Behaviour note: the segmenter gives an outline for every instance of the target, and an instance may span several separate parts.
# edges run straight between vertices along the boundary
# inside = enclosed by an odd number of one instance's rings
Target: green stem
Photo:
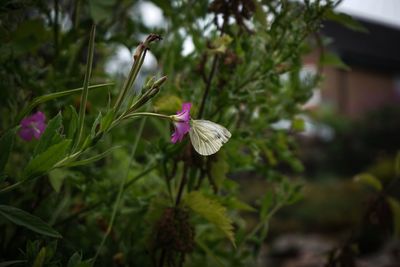
[[[78,147],[80,142],[82,138],[84,125],[85,114],[88,95],[89,89],[89,81],[91,76],[93,59],[94,50],[95,36],[96,26],[97,25],[93,24],[91,29],[89,41],[89,46],[86,65],[86,71],[83,85],[83,89],[81,97],[79,114],[78,125],[78,133],[76,142],[74,145],[73,151]]]
[[[104,235],[99,247],[94,258],[93,259],[93,265],[98,257],[104,245],[107,238],[111,232],[117,213],[118,210],[121,203],[122,196],[124,191],[125,184],[128,177],[130,168],[132,164],[134,155],[136,151],[139,141],[143,131],[146,118],[143,118],[143,119],[140,124],[135,141],[132,148],[129,162],[125,177],[122,180],[120,184],[118,194],[115,202],[110,221],[110,223],[105,234]]]
[[[138,113],[127,114],[123,114],[114,121],[111,125],[108,130],[110,130],[116,126],[124,120],[133,118],[138,117],[154,117],[164,119],[171,120],[171,117],[167,115],[154,113],[146,112],[136,112]]]
[[[115,112],[119,112],[118,111],[128,91],[133,85],[134,81],[135,81],[137,76],[144,61],[144,60],[146,53],[146,48],[144,48],[141,52],[137,60],[135,60],[132,67],[127,79],[124,84],[123,88],[120,92],[117,99],[115,104],[114,107]]]

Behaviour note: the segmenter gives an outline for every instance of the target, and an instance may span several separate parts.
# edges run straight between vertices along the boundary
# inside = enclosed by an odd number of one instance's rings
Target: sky
[[[367,19],[400,28],[400,0],[345,0],[338,6],[338,11],[344,12],[355,16]]]

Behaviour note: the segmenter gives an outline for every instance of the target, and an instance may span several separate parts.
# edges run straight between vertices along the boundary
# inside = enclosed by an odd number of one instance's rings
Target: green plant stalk
[[[49,94],[37,97],[31,101],[32,102],[17,115],[16,120],[18,122],[30,112],[38,105],[57,98],[71,95],[77,93],[79,93],[83,91],[83,87],[78,88]],[[115,83],[103,83],[105,84],[101,84],[93,85],[89,86],[89,90],[94,89],[103,88],[107,86],[113,85]]]
[[[91,76],[93,59],[94,50],[95,36],[96,26],[97,25],[93,24],[91,29],[89,41],[89,46],[87,59],[86,66],[86,71],[83,85],[83,89],[81,97],[79,113],[78,122],[78,132],[76,141],[73,147],[73,152],[78,146],[81,141],[83,133],[85,114],[86,107],[89,89],[89,81]]]
[[[124,120],[133,118],[138,117],[154,117],[164,119],[171,120],[171,117],[167,115],[154,113],[148,112],[136,112],[138,113],[127,114],[123,114],[113,122],[109,128],[109,130],[110,130],[116,126]]]
[[[121,203],[122,196],[124,191],[125,184],[128,177],[130,167],[131,167],[136,150],[141,136],[143,131],[146,118],[143,118],[143,119],[140,124],[134,144],[133,144],[127,169],[125,177],[122,180],[120,184],[118,194],[116,199],[115,202],[110,221],[109,225],[105,234],[104,235],[99,247],[93,259],[93,265],[98,257],[104,245],[107,238],[111,232],[117,213],[118,210]]]
[[[136,79],[142,65],[143,64],[146,53],[146,49],[144,49],[140,54],[138,60],[135,60],[132,67],[127,79],[124,84],[123,88],[118,96],[117,100],[114,106],[114,111],[116,114],[119,110],[126,95],[128,91],[133,85],[133,84]]]

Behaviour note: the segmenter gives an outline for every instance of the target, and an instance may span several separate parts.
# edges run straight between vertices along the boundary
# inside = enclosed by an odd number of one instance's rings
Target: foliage
[[[313,49],[312,35],[317,33],[324,17],[331,17],[336,1],[189,1],[155,1],[149,2],[121,1],[17,1],[5,1],[1,8],[0,87],[1,115],[0,196],[3,208],[0,214],[12,222],[1,220],[0,240],[2,244],[0,260],[22,262],[35,266],[157,266],[174,265],[201,266],[210,261],[210,265],[221,263],[226,266],[254,266],[262,243],[268,232],[268,221],[277,210],[298,200],[301,186],[290,180],[304,169],[296,155],[296,145],[292,131],[277,130],[270,125],[283,119],[294,121],[294,131],[302,130],[302,124],[296,116],[302,112],[301,105],[308,100],[320,76],[301,78],[302,56]],[[191,117],[208,119],[225,126],[232,134],[231,140],[215,155],[205,158],[195,153],[187,140],[177,144],[169,143],[170,123],[166,122],[183,102],[193,103]],[[256,172],[275,186],[255,206],[239,201],[240,188],[232,176],[240,172]],[[40,140],[27,143],[17,137],[20,120],[36,108],[42,110],[51,118]],[[126,74],[113,75],[106,72],[104,67],[118,47],[136,48]],[[154,28],[144,23],[137,11],[146,3],[158,6],[164,15],[163,24]],[[223,238],[198,217],[186,213],[185,204],[221,229],[232,243],[237,240],[238,247],[226,246]],[[255,228],[248,227],[242,217],[242,211],[258,213],[258,222]],[[145,59],[152,53],[157,60],[158,68],[146,69]],[[183,44],[192,39],[194,48],[190,53],[182,53]],[[57,232],[62,236],[57,245],[44,235],[58,237]],[[149,77],[161,73],[169,77]]]

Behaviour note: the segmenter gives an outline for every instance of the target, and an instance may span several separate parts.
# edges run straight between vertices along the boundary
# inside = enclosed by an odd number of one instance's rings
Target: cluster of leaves
[[[67,265],[72,266],[100,265],[159,266],[166,264],[194,266],[254,266],[268,231],[268,221],[279,208],[297,201],[301,187],[290,179],[303,170],[296,156],[293,134],[302,128],[302,121],[297,117],[320,77],[302,77],[302,56],[314,48],[308,37],[319,30],[321,20],[331,15],[336,1],[213,1],[153,1],[162,11],[169,30],[147,28],[132,10],[142,4],[129,1],[76,1],[72,3],[21,0],[7,2],[1,9],[2,24],[0,30],[2,42],[0,62],[4,67],[0,72],[1,130],[12,129],[2,133],[0,162],[1,184],[1,219],[2,260],[8,260],[10,264],[33,261],[35,266]],[[103,67],[114,45],[137,46],[140,36],[153,30],[164,36],[164,41],[150,47],[164,73],[171,77],[150,107],[160,113],[173,114],[184,101],[193,103],[192,117],[210,119],[227,127],[233,133],[230,142],[214,156],[203,158],[193,152],[187,140],[175,146],[169,142],[170,125],[155,119],[127,124],[118,119],[143,106],[151,99],[147,96],[160,84],[151,79],[142,94],[134,95],[132,87],[143,62],[148,43],[139,46],[134,55],[135,62],[124,84],[113,86],[103,82],[110,79]],[[54,116],[41,139],[30,144],[15,139],[19,119],[38,106]],[[243,203],[240,196],[241,188],[234,174],[249,175],[254,172],[276,185],[265,192],[265,196],[253,203]],[[292,128],[279,131],[270,125],[283,119],[292,121]],[[242,216],[244,211],[257,219],[257,226],[248,226]],[[193,40],[194,50],[188,54],[182,54],[182,47],[186,40]],[[93,33],[87,34],[93,20],[97,23],[96,43]],[[96,83],[111,90],[107,93],[102,90],[89,90]],[[109,98],[116,99],[115,105],[107,104]],[[61,237],[56,248],[52,239]],[[234,245],[226,246],[226,238]],[[72,98],[79,91],[82,97]],[[119,149],[110,149],[115,145],[121,145]],[[121,127],[115,127],[115,120]]]

